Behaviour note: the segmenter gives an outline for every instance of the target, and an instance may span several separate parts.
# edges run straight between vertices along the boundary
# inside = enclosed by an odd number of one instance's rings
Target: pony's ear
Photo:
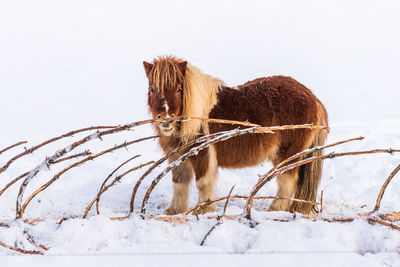
[[[185,76],[186,69],[187,65],[187,61],[184,61],[179,63],[179,68],[183,76]]]
[[[153,68],[153,64],[149,63],[145,61],[143,61],[144,68],[146,73],[146,76],[149,76],[149,74],[152,68]]]

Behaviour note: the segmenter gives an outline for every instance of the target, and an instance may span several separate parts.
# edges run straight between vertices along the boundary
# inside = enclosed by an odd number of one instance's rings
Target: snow
[[[363,135],[366,140],[356,141],[332,148],[326,152],[356,151],[379,148],[400,148],[399,78],[400,72],[399,1],[316,1],[245,1],[209,0],[194,2],[178,0],[167,1],[89,0],[50,1],[0,0],[0,74],[2,129],[0,136],[0,149],[22,140],[28,140],[27,148],[71,130],[96,125],[120,125],[149,118],[146,105],[146,80],[142,63],[158,55],[172,54],[186,59],[199,68],[231,85],[237,85],[257,77],[279,74],[291,76],[309,87],[328,108],[331,130],[328,143]],[[208,237],[203,247],[199,245],[205,235],[216,222],[215,218],[188,216],[188,223],[176,224],[149,219],[143,220],[138,213],[147,188],[168,164],[155,169],[142,183],[135,201],[135,211],[127,220],[117,221],[108,218],[127,215],[131,191],[136,181],[147,167],[126,176],[101,197],[99,215],[92,209],[87,220],[81,218],[86,207],[94,197],[106,176],[121,163],[136,154],[142,155],[119,170],[112,178],[137,165],[163,156],[155,140],[148,140],[103,156],[72,169],[34,199],[27,207],[24,218],[46,218],[34,226],[15,219],[15,203],[21,181],[0,196],[0,222],[10,226],[0,226],[0,241],[24,249],[38,249],[27,238],[28,234],[50,248],[43,256],[25,256],[0,246],[1,266],[51,266],[129,264],[152,266],[257,265],[296,266],[400,266],[400,232],[359,219],[346,223],[332,223],[307,219],[284,212],[265,212],[268,200],[256,200],[252,214],[252,228],[245,220],[225,220]],[[320,190],[324,190],[324,208],[321,217],[350,217],[372,209],[384,180],[400,162],[400,154],[375,154],[326,160]],[[271,164],[265,163],[258,167],[235,170],[220,170],[216,196],[225,196],[235,184],[234,194],[247,195],[257,181],[258,175],[267,172]],[[20,174],[36,167],[57,151],[90,134],[86,132],[58,141],[16,161],[0,177],[0,189]],[[120,133],[93,140],[77,148],[73,153],[88,150],[95,153],[130,140],[154,134],[150,126],[145,125]],[[160,216],[173,195],[169,174],[158,183],[150,196],[146,213]],[[382,200],[380,212],[400,211],[400,180],[398,174],[389,185]],[[74,160],[45,168],[28,184],[23,200]],[[230,199],[227,215],[241,214],[245,203],[243,199]],[[0,165],[24,150],[23,145],[0,155]],[[275,195],[276,185],[273,180],[261,189],[258,195]],[[193,185],[189,205],[196,204],[197,193]],[[224,203],[220,202],[214,215],[222,213]],[[76,217],[59,224],[60,218],[68,216]],[[279,222],[272,219],[286,219],[290,222]]]

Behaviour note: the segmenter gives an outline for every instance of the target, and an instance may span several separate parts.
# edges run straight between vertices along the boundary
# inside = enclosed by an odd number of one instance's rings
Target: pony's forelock
[[[153,62],[153,66],[149,74],[149,77],[155,90],[163,92],[165,88],[177,85],[178,82],[184,80],[184,74],[181,69],[180,64],[186,61],[173,57],[167,56],[165,57],[157,57]]]

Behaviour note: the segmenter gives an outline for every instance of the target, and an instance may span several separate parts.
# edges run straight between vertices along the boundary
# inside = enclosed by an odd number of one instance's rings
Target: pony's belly
[[[226,141],[216,144],[215,146],[217,154],[218,166],[226,168],[241,168],[255,166],[260,164],[267,160],[272,159],[278,149],[278,145],[276,141],[272,138],[265,136],[264,137],[258,136],[259,137],[251,136],[243,136],[239,137],[236,137]]]

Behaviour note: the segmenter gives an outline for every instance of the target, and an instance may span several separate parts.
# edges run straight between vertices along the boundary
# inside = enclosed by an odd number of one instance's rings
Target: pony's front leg
[[[199,157],[193,163],[194,170],[196,175],[196,184],[198,191],[198,203],[206,202],[215,198],[215,186],[217,178],[218,172],[218,166],[215,149],[211,147],[206,151],[199,153]],[[214,212],[216,209],[215,203],[213,203],[200,208],[192,213],[197,214],[202,214],[210,212]]]
[[[188,207],[188,199],[191,181],[193,176],[193,169],[189,163],[185,162],[172,171],[173,175],[172,179],[173,183],[173,197],[171,202],[169,206],[164,213],[168,215],[173,215],[184,212]]]
[[[285,173],[277,176],[277,181],[278,187],[277,196],[280,197],[289,198],[289,199],[277,199],[273,200],[268,209],[270,211],[289,211],[290,206],[291,204],[291,200],[288,200],[292,198],[296,190],[297,183],[298,179],[298,171],[299,170],[295,169],[293,170],[288,171]]]

